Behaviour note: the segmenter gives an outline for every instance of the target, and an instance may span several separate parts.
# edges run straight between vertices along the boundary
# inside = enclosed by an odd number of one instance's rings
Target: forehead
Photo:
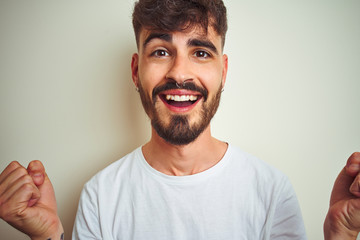
[[[214,45],[221,50],[221,42],[222,40],[220,35],[210,26],[207,31],[200,27],[193,27],[193,28],[180,31],[169,32],[160,30],[153,30],[142,28],[140,32],[139,45],[140,49],[144,47],[153,40],[160,40],[165,41],[170,43],[179,42],[183,41],[184,43],[189,41],[189,39],[196,39],[210,41]]]

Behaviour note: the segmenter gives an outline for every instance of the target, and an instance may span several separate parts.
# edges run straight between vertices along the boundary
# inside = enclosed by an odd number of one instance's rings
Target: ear
[[[136,88],[138,88],[139,83],[138,80],[139,82],[138,71],[138,65],[139,57],[137,53],[134,53],[132,56],[131,67],[132,75],[132,79],[134,83]]]
[[[225,53],[223,56],[223,63],[222,78],[222,88],[224,88],[226,80],[228,68],[228,57]]]

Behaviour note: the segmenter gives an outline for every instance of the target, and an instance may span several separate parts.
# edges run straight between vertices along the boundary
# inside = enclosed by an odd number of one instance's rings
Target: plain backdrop
[[[288,175],[298,195],[309,239],[323,239],[322,226],[328,207],[329,197],[334,180],[351,153],[360,149],[360,0],[284,0],[264,1],[242,0],[224,0],[228,10],[229,24],[225,52],[229,57],[229,72],[219,111],[212,122],[212,134],[220,139],[231,143],[275,166]],[[44,0],[0,0],[0,170],[4,169],[9,162],[16,160],[25,165],[32,159],[42,160],[56,190],[59,214],[65,228],[66,239],[70,239],[80,193],[85,182],[98,171],[147,141],[150,135],[150,125],[131,80],[130,67],[131,56],[136,50],[131,21],[133,0],[102,1],[88,0],[54,1]],[[29,239],[0,220],[0,240]]]

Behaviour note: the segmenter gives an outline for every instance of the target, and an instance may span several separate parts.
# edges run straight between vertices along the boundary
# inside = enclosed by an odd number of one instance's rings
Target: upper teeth
[[[194,95],[166,95],[166,100],[179,101],[193,101],[197,100],[198,97]]]

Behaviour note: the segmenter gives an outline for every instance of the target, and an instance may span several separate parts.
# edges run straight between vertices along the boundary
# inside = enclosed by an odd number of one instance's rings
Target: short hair
[[[222,39],[222,47],[224,46],[227,27],[227,23],[226,8],[222,0],[140,0],[134,4],[133,19],[133,24],[137,45],[139,47],[139,36],[142,28],[150,30],[154,30],[170,32],[190,30],[199,26],[207,33],[209,25],[214,29],[216,33],[220,35]]]

